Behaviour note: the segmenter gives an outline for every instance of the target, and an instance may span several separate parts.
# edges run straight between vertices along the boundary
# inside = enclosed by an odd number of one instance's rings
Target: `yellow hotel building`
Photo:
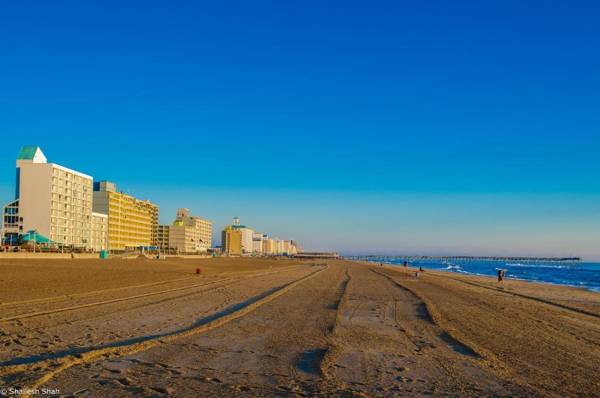
[[[222,247],[223,253],[229,256],[240,256],[243,254],[242,245],[243,238],[241,230],[235,226],[230,225],[225,228],[222,232]]]
[[[115,183],[103,181],[94,184],[94,212],[108,214],[108,247],[110,252],[120,252],[138,248],[158,245],[158,206],[146,200],[140,200],[134,197],[117,191]]]

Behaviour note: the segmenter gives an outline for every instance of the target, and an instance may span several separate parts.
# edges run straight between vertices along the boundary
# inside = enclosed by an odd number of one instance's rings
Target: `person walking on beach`
[[[407,261],[404,261],[403,264],[404,267],[406,268],[408,264]]]
[[[498,282],[502,282],[504,277],[504,271],[500,269],[499,269],[497,273],[498,277]]]

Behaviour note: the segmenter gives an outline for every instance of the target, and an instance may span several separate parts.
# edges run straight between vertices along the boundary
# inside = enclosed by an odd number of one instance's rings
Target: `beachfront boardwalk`
[[[86,260],[34,262],[24,260],[0,263],[0,277],[7,286],[0,296],[0,386],[57,389],[63,395],[98,397],[155,396],[197,397],[206,396],[385,396],[593,396],[600,391],[600,294],[571,288],[511,281],[499,286],[493,279],[427,272],[415,277],[415,270],[338,260],[284,260],[226,259],[152,261],[153,260]],[[203,268],[200,277],[193,270]]]

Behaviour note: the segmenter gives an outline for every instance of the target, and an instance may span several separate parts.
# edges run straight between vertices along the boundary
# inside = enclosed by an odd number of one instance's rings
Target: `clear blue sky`
[[[177,207],[190,207],[194,213],[214,220],[219,230],[235,215],[257,229],[283,238],[294,237],[312,249],[335,249],[345,252],[577,255],[600,260],[600,7],[597,2],[557,1],[426,2],[320,1],[141,2],[6,2],[0,14],[0,198],[12,199],[15,158],[22,144],[40,144],[50,160],[103,179],[113,180],[123,189],[159,203],[163,223],[170,220]]]

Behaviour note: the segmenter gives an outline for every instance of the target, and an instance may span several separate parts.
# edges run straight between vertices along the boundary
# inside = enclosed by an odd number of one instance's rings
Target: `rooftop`
[[[17,160],[30,160],[36,163],[45,163],[48,161],[39,146],[23,146],[20,150]]]
[[[32,160],[38,148],[37,146],[23,146],[20,151],[19,156],[18,154],[18,159],[23,160]]]

